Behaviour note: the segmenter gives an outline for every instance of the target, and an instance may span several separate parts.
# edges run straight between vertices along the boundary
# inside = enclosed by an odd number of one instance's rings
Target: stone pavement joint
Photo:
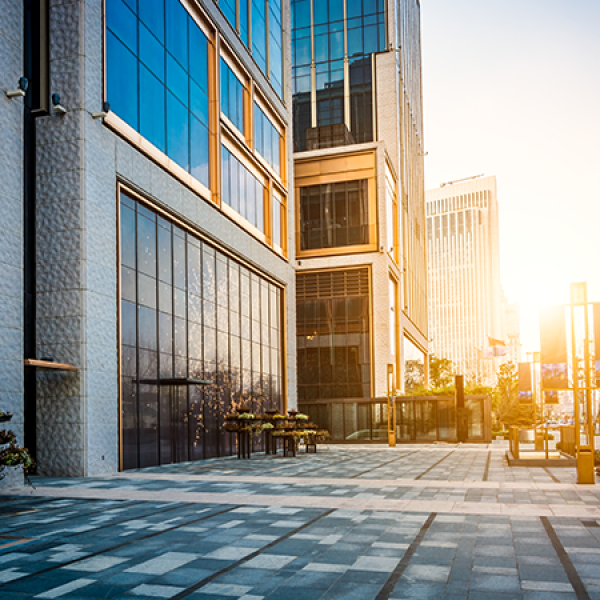
[[[417,535],[392,573],[374,600],[388,600],[398,582],[404,573],[416,551],[422,542],[424,537],[437,515],[436,513],[431,513]]]

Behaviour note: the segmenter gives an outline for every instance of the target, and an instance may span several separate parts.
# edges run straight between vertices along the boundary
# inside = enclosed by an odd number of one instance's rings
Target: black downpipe
[[[24,333],[24,358],[36,358],[36,168],[36,117],[47,114],[48,68],[48,6],[46,0],[24,0],[24,56],[23,75],[27,78],[29,85],[24,101],[23,162],[23,201],[24,205],[23,222]],[[24,443],[35,460],[37,452],[36,427],[36,370],[32,368],[24,368]]]

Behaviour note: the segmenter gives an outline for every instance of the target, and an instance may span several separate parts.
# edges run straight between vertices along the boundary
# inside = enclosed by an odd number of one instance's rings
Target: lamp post
[[[594,435],[592,419],[592,403],[589,346],[589,323],[587,293],[587,282],[571,283],[570,294],[571,327],[573,370],[573,394],[575,414],[575,439],[577,458],[577,484],[595,484],[594,461]],[[581,408],[579,394],[580,387],[579,383],[579,371],[577,361],[577,351],[575,313],[575,307],[583,307],[584,313],[584,354],[583,358],[584,384],[585,409],[586,415],[585,429],[586,445],[581,445]]]
[[[387,385],[388,407],[388,443],[389,447],[396,447],[396,421],[395,398],[395,391],[394,364],[388,364],[387,369]]]

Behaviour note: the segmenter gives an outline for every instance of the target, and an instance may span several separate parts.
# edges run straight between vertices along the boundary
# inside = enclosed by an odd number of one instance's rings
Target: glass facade
[[[221,58],[221,111],[241,133],[244,133],[244,87],[242,83],[233,72],[227,63]]]
[[[280,165],[281,159],[281,136],[279,132],[259,106],[255,102],[254,107],[254,146],[256,150],[267,162],[279,176],[281,171]]]
[[[121,199],[121,326],[122,388],[121,419],[123,468],[128,469],[233,454],[236,450],[234,437],[223,429],[224,415],[242,402],[250,405],[252,412],[262,412],[271,408],[282,410],[282,307],[281,289],[218,250],[123,193]]]
[[[388,404],[378,399],[353,402],[333,402],[299,403],[299,410],[307,415],[322,429],[329,431],[334,442],[358,443],[365,442],[388,442]],[[396,434],[398,442],[411,442],[456,441],[456,413],[454,398],[401,398],[396,400]],[[486,441],[486,436],[491,436],[491,428],[486,435],[485,428],[485,407],[489,405],[489,399],[469,398],[464,401],[467,414],[467,440],[474,442]]]
[[[238,33],[244,44],[250,49],[255,60],[260,68],[270,81],[277,94],[282,97],[283,68],[282,37],[283,33],[282,24],[282,7],[281,0],[236,0],[220,0],[219,5],[224,15],[231,25]],[[251,37],[252,41],[250,45],[249,25],[251,21]]]
[[[299,402],[318,399],[371,397],[371,374],[369,308],[369,269],[354,269],[352,270],[297,274],[297,349]]]
[[[369,240],[368,180],[356,180],[336,183],[308,186],[299,189],[300,218],[301,228],[301,250],[310,250],[368,244]]]
[[[305,150],[306,131],[314,122],[319,127],[347,123],[352,137],[355,143],[373,141],[372,66],[372,53],[383,51],[386,45],[385,24],[385,0],[292,0],[292,41],[294,144],[295,150]],[[311,67],[313,63],[316,100],[316,115],[312,115],[311,102]],[[344,98],[347,94],[350,99],[350,113],[346,114]],[[311,23],[311,8],[313,16]]]
[[[265,232],[264,208],[265,204],[265,187],[225,146],[222,146],[222,201],[231,207],[261,232]]]
[[[106,0],[106,68],[107,98],[113,112],[204,185],[209,187],[208,39],[178,0],[110,0]]]

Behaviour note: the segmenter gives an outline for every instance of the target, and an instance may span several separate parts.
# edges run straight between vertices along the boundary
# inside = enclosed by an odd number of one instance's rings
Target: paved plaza
[[[141,470],[94,478],[33,478],[34,488],[0,496],[0,598],[90,599],[95,598],[157,598],[205,600],[394,600],[406,598],[437,598],[449,600],[600,599],[600,486],[576,486],[574,469],[509,467],[505,458],[506,444],[496,442],[489,445],[407,445],[392,449],[382,446],[320,446],[318,455],[301,453],[295,458],[254,455],[250,461],[227,458]]]

